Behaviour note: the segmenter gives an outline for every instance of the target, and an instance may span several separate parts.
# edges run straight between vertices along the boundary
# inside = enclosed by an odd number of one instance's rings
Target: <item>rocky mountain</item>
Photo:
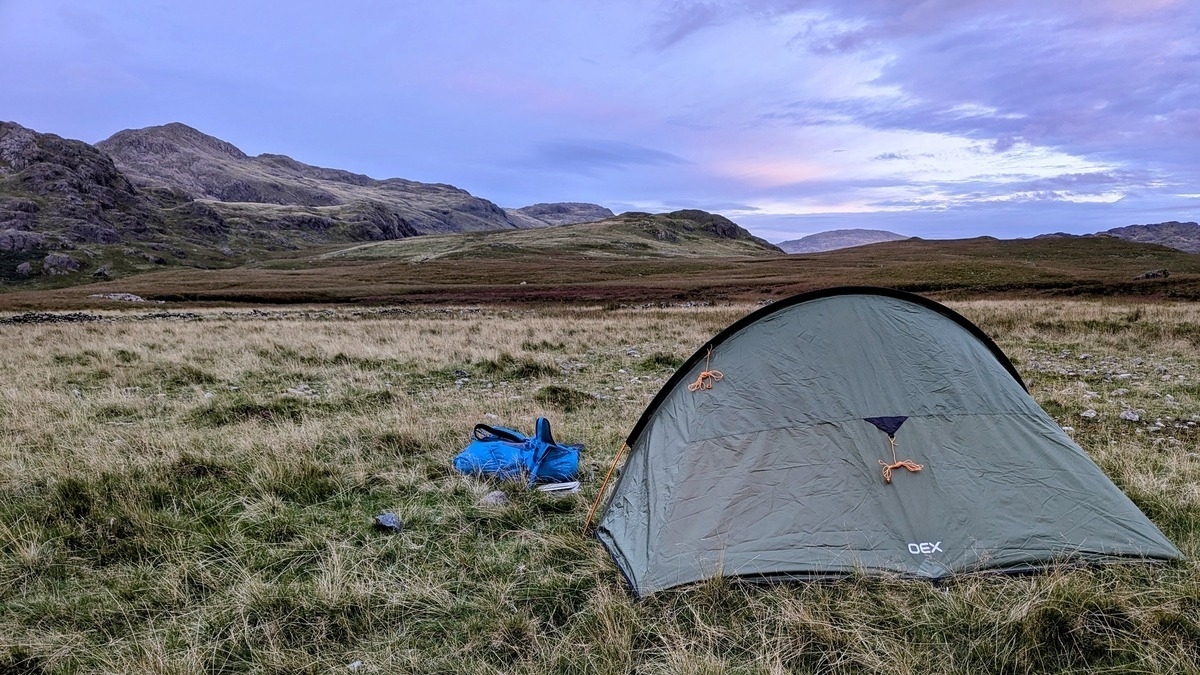
[[[249,156],[231,144],[179,123],[119,132],[96,146],[30,130],[14,122],[0,122],[0,283],[56,278],[54,285],[74,283],[88,276],[120,276],[160,265],[229,266],[251,258],[318,245],[394,239],[426,234],[524,228],[593,220],[612,215],[606,208],[588,204],[544,204],[508,211],[453,186],[396,179],[379,180],[346,171],[311,166],[282,155]]]
[[[800,253],[813,253],[904,239],[908,237],[887,231],[862,229],[843,229],[816,233],[799,239],[780,242],[779,247],[789,254]]]
[[[262,154],[252,158],[231,144],[178,122],[166,125],[122,131],[97,144],[136,185],[177,188],[196,199],[210,201],[219,212],[233,213],[219,203],[266,204],[295,208],[289,215],[310,220],[313,227],[331,229],[342,223],[356,225],[345,235],[358,240],[390,239],[417,234],[491,230],[529,226],[529,222],[510,219],[504,209],[451,185],[422,183],[396,178],[379,180],[346,171],[311,166],[279,154]],[[252,220],[257,225],[269,225],[278,219],[280,210],[266,209],[258,219],[243,206],[235,216]]]

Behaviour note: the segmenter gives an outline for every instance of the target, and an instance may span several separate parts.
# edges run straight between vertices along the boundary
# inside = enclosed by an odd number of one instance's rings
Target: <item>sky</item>
[[[458,186],[507,208],[556,201],[594,202],[620,212],[698,208],[723,214],[773,242],[841,228],[883,229],[922,238],[1022,237],[1049,232],[1091,232],[1138,223],[1200,220],[1200,3],[1189,0],[490,0],[288,0],[0,0],[0,118],[43,132],[95,143],[122,129],[181,122],[233,143],[247,153],[281,153],[310,164]]]

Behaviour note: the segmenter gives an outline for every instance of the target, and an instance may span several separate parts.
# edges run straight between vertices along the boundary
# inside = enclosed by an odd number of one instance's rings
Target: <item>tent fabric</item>
[[[628,439],[629,456],[597,527],[597,535],[637,596],[719,575],[773,578],[803,578],[863,572],[932,579],[981,570],[1028,571],[1056,562],[1109,562],[1134,559],[1172,560],[1182,555],[1028,394],[1018,373],[997,346],[972,323],[945,307],[915,295],[883,289],[839,288],[797,296],[750,314],[705,345],[671,378],[644,413]],[[879,464],[892,458],[891,435],[897,455],[925,466],[921,472],[898,471],[885,483]],[[712,388],[689,392],[687,386],[707,365],[725,374]]]

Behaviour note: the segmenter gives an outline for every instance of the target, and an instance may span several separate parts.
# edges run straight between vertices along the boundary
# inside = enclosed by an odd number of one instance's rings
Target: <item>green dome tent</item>
[[[836,288],[796,296],[754,312],[723,331],[687,361],[653,399],[628,438],[629,457],[598,524],[596,533],[637,596],[719,575],[773,579],[808,578],[860,572],[937,579],[972,570],[1031,571],[1052,563],[1179,559],[1181,554],[1030,396],[1012,363],[982,331],[949,308],[915,295],[876,288]]]

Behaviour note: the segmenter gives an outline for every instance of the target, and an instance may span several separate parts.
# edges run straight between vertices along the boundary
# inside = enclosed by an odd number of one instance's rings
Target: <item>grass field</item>
[[[1200,672],[1200,448],[1200,306],[1043,299],[964,301],[950,304],[993,336],[1020,370],[1035,397],[1188,557],[1182,564],[1073,569],[1013,578],[967,577],[947,585],[866,577],[831,582],[759,586],[724,580],[668,591],[634,604],[599,544],[578,534],[602,472],[648,401],[686,356],[754,305],[631,308],[597,307],[205,310],[193,317],[152,317],[127,310],[89,323],[0,325],[0,650],[0,673],[299,673],[355,672],[418,673],[862,673]],[[530,429],[537,416],[550,417],[560,441],[586,443],[581,494],[556,497],[455,475],[449,463],[478,421]],[[371,517],[387,509],[402,516],[405,531],[393,536],[371,529]],[[505,507],[479,507],[480,496],[499,488],[511,498]]]

